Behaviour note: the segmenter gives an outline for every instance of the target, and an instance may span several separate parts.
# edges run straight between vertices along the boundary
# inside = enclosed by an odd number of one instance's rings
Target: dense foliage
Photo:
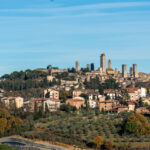
[[[1,77],[1,79],[5,79],[14,80],[18,79],[23,80],[34,79],[42,77],[46,77],[47,75],[47,73],[41,71],[35,70],[31,71],[33,70],[27,69],[29,70],[23,71],[18,72],[16,71],[10,74],[6,74]]]
[[[125,132],[130,133],[128,134],[141,135],[150,134],[150,124],[147,119],[147,118],[140,114],[131,114],[128,118],[125,125]]]
[[[113,79],[109,79],[105,80],[105,89],[118,89],[119,87],[119,83],[117,83],[115,79],[111,78]]]
[[[91,78],[89,82],[86,80],[85,80],[84,84],[86,89],[94,89],[94,90],[98,89],[101,95],[102,93],[103,95],[103,86],[102,86],[100,81],[98,77],[94,78]]]
[[[30,80],[32,79],[26,80],[19,80],[21,79],[13,80],[9,80],[1,81],[0,84],[0,88],[5,89],[3,90],[9,91],[11,90],[15,91],[20,90],[18,91],[25,90],[33,88],[44,88],[49,87],[53,85],[60,84],[59,82],[56,82],[56,80],[51,81],[53,82],[48,82],[46,78],[45,78],[41,80]]]
[[[20,118],[16,117],[15,117],[12,115],[5,109],[0,108],[0,136],[7,135],[9,135],[13,133],[19,133],[22,125],[23,123],[23,122]]]
[[[47,75],[47,73],[41,71],[35,70],[27,70],[23,72],[23,71],[18,72],[16,71],[10,74],[11,75],[6,74],[1,77],[0,87],[8,92],[9,91],[20,91],[32,89],[46,88],[55,85],[60,84],[60,83],[59,79],[57,82],[54,78],[52,82],[48,82],[46,77]],[[33,95],[35,94],[33,93],[32,93]]]
[[[100,93],[100,94],[104,94],[104,89],[119,89],[119,83],[117,83],[115,79],[111,78],[113,79],[109,79],[105,80],[104,84],[101,83],[98,77],[94,78],[91,78],[89,82],[86,80],[85,80],[84,84],[86,89],[94,89],[94,90],[98,89]]]
[[[21,90],[17,91],[8,91],[5,93],[4,94],[5,97],[10,97],[8,96],[13,97],[23,97],[25,101],[31,99],[29,98],[37,97],[42,98],[44,96],[43,92],[43,88],[33,88],[31,89],[22,90],[20,91]]]
[[[59,79],[70,81],[74,81],[75,80],[75,76],[71,75],[70,77],[68,72],[64,72],[62,73],[58,73],[56,74],[56,78]]]

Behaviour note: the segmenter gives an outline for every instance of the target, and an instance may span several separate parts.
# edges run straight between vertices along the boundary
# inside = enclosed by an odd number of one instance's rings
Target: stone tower
[[[80,70],[80,62],[78,61],[76,61],[76,71],[79,72]]]
[[[94,71],[95,69],[94,63],[91,63],[91,71]]]
[[[127,66],[128,65],[124,64],[122,66],[122,76],[123,78],[127,78],[128,74],[127,76]]]
[[[103,72],[106,73],[106,57],[104,53],[102,55],[101,53],[100,60],[100,65],[102,69]]]
[[[108,69],[112,69],[112,66],[110,58],[108,61]]]
[[[130,77],[133,77],[133,69],[134,68],[130,67]]]
[[[90,64],[87,64],[86,67],[89,72],[90,69]]]
[[[134,78],[138,78],[137,65],[138,64],[133,64],[133,76]]]

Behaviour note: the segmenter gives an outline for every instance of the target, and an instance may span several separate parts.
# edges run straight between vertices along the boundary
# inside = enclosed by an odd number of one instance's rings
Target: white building
[[[116,91],[113,89],[108,89],[104,91],[105,95],[111,97],[109,98],[113,100],[114,99],[118,99],[118,97],[121,97],[121,92],[120,91]]]
[[[43,109],[45,112],[46,108],[46,104],[47,106],[49,110],[49,111],[53,112],[51,111],[57,111],[60,107],[60,101],[56,99],[47,99],[49,100],[45,100],[43,103]]]
[[[147,97],[146,96],[147,92],[146,88],[126,88],[127,92],[128,91],[130,98],[130,100],[135,101],[140,99],[141,98]]]
[[[88,103],[90,108],[93,108],[91,109],[96,108],[97,103],[96,102],[95,100],[89,99]]]
[[[139,97],[144,98],[142,97],[146,97],[147,91],[147,89],[142,87],[138,90],[138,93]]]

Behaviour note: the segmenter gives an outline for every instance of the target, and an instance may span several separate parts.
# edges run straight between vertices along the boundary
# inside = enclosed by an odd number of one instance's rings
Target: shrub
[[[124,129],[126,133],[137,135],[141,135],[150,134],[150,125],[147,119],[147,118],[140,114],[131,114],[128,118],[125,124],[125,125]]]
[[[110,141],[105,141],[103,145],[103,148],[106,150],[112,150],[113,148],[113,143]]]
[[[96,136],[94,139],[94,143],[98,149],[99,148],[100,148],[103,143],[103,137],[101,136]]]

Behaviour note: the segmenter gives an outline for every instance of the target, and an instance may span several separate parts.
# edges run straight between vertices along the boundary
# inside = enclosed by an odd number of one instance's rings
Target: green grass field
[[[18,150],[10,146],[6,145],[0,145],[0,150]]]

